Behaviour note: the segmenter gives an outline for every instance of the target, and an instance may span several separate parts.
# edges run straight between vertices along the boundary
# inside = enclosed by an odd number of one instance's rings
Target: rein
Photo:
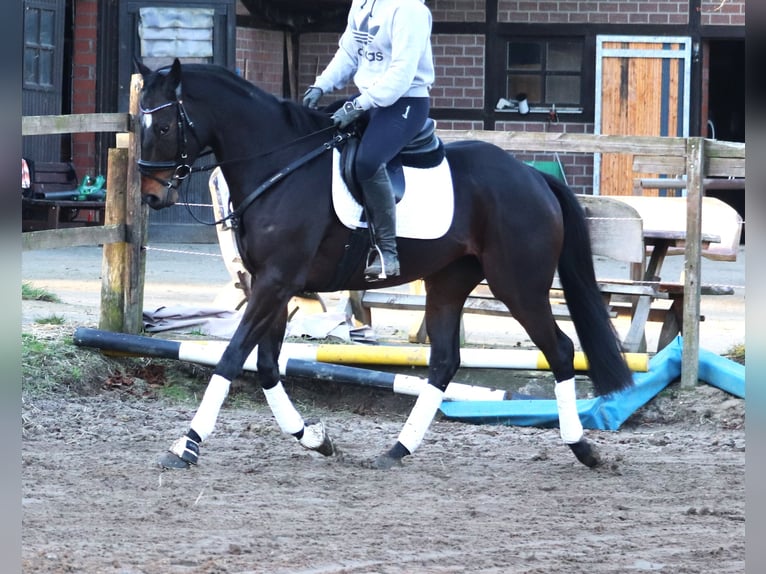
[[[295,170],[311,161],[323,153],[339,146],[339,145],[353,136],[353,132],[344,132],[336,135],[330,140],[326,141],[318,147],[293,161],[273,175],[259,186],[245,198],[235,210],[220,220],[214,223],[214,225],[230,219],[233,228],[238,229],[241,218],[244,213],[256,199],[264,193],[270,188]]]

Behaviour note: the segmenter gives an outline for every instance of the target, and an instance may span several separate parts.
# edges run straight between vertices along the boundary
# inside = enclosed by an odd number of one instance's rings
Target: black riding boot
[[[395,202],[392,185],[384,164],[371,178],[360,182],[368,215],[376,243],[367,258],[367,266],[364,272],[366,281],[377,281],[401,274],[396,243],[395,208]],[[383,261],[381,265],[381,254]]]

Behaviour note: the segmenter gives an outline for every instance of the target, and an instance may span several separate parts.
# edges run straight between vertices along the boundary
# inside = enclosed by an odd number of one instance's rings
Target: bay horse
[[[164,468],[186,468],[199,462],[199,445],[211,434],[232,380],[241,374],[246,357],[257,347],[257,371],[266,399],[282,432],[293,435],[303,447],[331,456],[336,450],[321,420],[304,419],[289,399],[280,380],[278,359],[286,327],[288,302],[296,293],[365,289],[406,283],[423,277],[426,288],[425,323],[431,347],[427,385],[419,395],[395,443],[371,463],[376,468],[393,468],[418,448],[442,400],[445,389],[460,366],[460,316],[468,294],[485,278],[495,298],[503,302],[546,358],[554,377],[561,438],[581,463],[592,468],[600,462],[595,448],[585,437],[575,404],[574,342],[555,324],[548,295],[557,270],[581,347],[589,360],[589,373],[596,395],[610,394],[632,386],[632,378],[596,282],[586,218],[578,200],[566,184],[527,165],[495,145],[480,141],[459,141],[444,146],[454,193],[454,215],[445,234],[433,239],[397,238],[402,275],[371,284],[363,278],[364,256],[347,260],[353,230],[341,223],[332,205],[332,149],[345,137],[334,128],[328,114],[267,93],[223,67],[204,64],[183,64],[178,61],[154,71],[136,61],[143,83],[140,98],[140,168],[142,201],[157,210],[177,203],[180,183],[194,171],[194,161],[202,154],[212,151],[229,187],[240,256],[253,281],[243,317],[213,373],[188,430],[159,459]]]

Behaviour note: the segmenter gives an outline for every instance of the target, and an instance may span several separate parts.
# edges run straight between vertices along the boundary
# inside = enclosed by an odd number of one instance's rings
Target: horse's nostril
[[[154,209],[159,209],[160,205],[160,200],[157,196],[153,195],[142,195],[142,203],[145,204]]]

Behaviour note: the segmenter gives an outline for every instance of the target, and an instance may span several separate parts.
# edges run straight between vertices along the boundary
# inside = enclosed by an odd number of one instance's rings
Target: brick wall
[[[730,25],[745,26],[745,4],[746,0],[702,0],[701,8],[703,25]]]
[[[562,165],[568,183],[575,193],[591,193],[593,185],[593,153],[560,153],[558,158]],[[559,133],[593,133],[593,123],[573,122],[509,121],[497,121],[494,128],[499,131],[512,131],[530,133],[542,132]],[[523,161],[551,161],[556,159],[555,153],[532,153],[514,152],[515,157]]]
[[[275,95],[281,96],[283,91],[283,75],[284,33],[278,31],[260,30],[249,28],[237,28],[236,35],[236,66],[239,74],[246,79],[266,91]]]
[[[552,23],[565,24],[578,23],[601,24],[653,24],[657,25],[684,24],[688,23],[688,1],[670,0],[637,0],[633,1],[617,0],[587,0],[583,1],[569,0],[498,0],[498,21],[506,23]]]
[[[485,41],[482,35],[448,35],[433,35],[432,40],[435,69],[435,80],[431,95],[431,106],[441,108],[466,109],[482,109],[484,104]]]
[[[484,22],[486,18],[485,4],[485,0],[430,0],[427,4],[432,14],[434,22]]]
[[[74,18],[75,32],[74,38],[72,114],[96,113],[96,81],[97,75],[96,68],[97,46],[98,6],[97,0],[80,0],[75,3],[75,14]],[[95,163],[96,153],[95,134],[89,133],[72,135],[72,159],[79,177],[86,175],[97,175]]]

